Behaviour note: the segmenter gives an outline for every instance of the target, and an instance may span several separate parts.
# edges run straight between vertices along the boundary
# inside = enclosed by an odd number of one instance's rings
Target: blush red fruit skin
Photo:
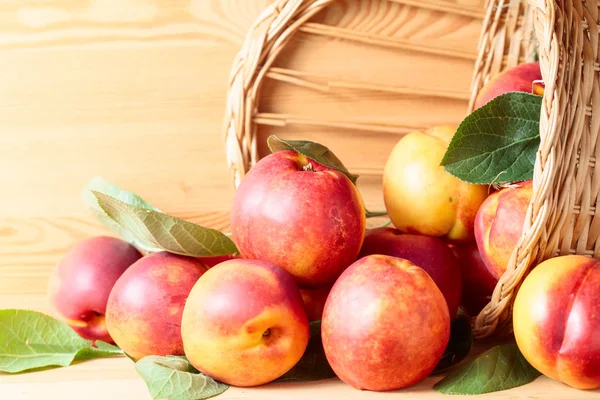
[[[476,316],[489,303],[492,294],[498,281],[489,270],[483,261],[476,243],[471,243],[467,245],[462,245],[452,246],[452,249],[458,261],[461,268],[462,286],[461,307],[471,316]]]
[[[480,91],[475,101],[474,107],[478,108],[484,105],[496,97],[509,92],[525,92],[543,96],[545,88],[543,83],[533,81],[542,81],[541,69],[538,62],[520,64],[514,67],[507,69],[493,77],[488,82]]]
[[[220,263],[226,261],[237,258],[239,258],[239,256],[231,254],[231,255],[214,256],[210,257],[195,257],[201,262],[202,262],[207,269],[211,268]]]
[[[201,372],[221,382],[242,387],[257,386],[273,381],[288,371],[300,360],[306,349],[310,334],[308,320],[303,308],[302,297],[291,275],[281,268],[270,263],[257,260],[235,259],[218,264],[209,270],[194,286],[185,305],[181,329],[186,356],[192,365]]]
[[[385,391],[406,388],[419,382],[431,373],[441,358],[449,341],[450,329],[450,319],[445,299],[430,276],[421,268],[406,260],[384,255],[371,255],[358,260],[345,270],[333,286],[326,303],[323,315],[321,333],[326,356],[333,370],[342,381],[358,389],[377,391]]]
[[[110,292],[118,278],[135,262],[143,256],[135,247],[120,239],[107,236],[98,236],[81,241],[71,248],[57,264],[50,277],[48,290],[50,303],[58,318],[65,321],[76,332],[82,337],[89,340],[99,340],[109,343],[114,343],[107,331],[105,323],[106,306]]]
[[[525,279],[515,297],[513,317],[513,324],[516,342],[523,355],[538,371],[551,378],[578,389],[600,389],[600,304],[598,295],[600,291],[600,260],[580,255],[565,255],[549,259],[535,266]]]
[[[203,264],[194,258],[163,252],[157,252],[146,256],[136,262],[119,278],[110,294],[107,306],[106,321],[108,330],[117,345],[130,356],[137,360],[145,356],[152,355],[164,356],[169,355],[184,355],[184,350],[181,335],[181,318],[187,298],[194,284],[207,270]]]
[[[279,266],[291,274],[301,287],[317,287],[332,284],[345,268],[355,260],[363,241],[366,222],[364,206],[357,188],[343,173],[326,167],[294,151],[278,151],[263,158],[249,171],[235,192],[231,212],[232,238],[240,252],[242,258],[267,261]]]
[[[493,193],[482,203],[476,215],[474,229],[476,242],[483,261],[494,278],[499,279],[505,272],[511,256],[521,236],[528,206],[533,192],[532,180],[516,183],[511,187],[507,187]]]
[[[324,307],[327,298],[331,288],[329,285],[325,287],[310,289],[300,288],[300,290],[304,304],[304,308],[308,317],[309,321],[316,321],[321,320]]]
[[[359,258],[375,254],[381,254],[406,259],[422,268],[429,274],[443,294],[447,302],[451,318],[455,318],[459,305],[462,291],[461,270],[458,261],[452,251],[445,242],[440,239],[424,235],[404,234],[395,228],[385,227],[380,227],[367,230]]]

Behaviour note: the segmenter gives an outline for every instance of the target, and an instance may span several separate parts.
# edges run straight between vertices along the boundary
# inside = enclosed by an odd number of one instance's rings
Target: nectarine
[[[532,181],[526,181],[504,188],[491,194],[483,203],[476,214],[474,231],[477,245],[482,258],[493,277],[497,280],[506,270],[511,255],[521,235],[528,205],[532,195]]]
[[[494,76],[481,88],[475,101],[474,107],[478,108],[484,105],[496,97],[505,93],[512,92],[525,92],[539,95],[543,95],[545,88],[543,83],[539,62],[530,62],[521,64],[505,70]]]
[[[329,285],[324,287],[316,288],[312,289],[300,288],[300,291],[303,299],[305,312],[306,312],[309,321],[316,321],[321,320],[324,307],[327,298],[331,288]]]
[[[237,386],[256,386],[270,382],[283,375],[299,361],[307,346],[310,332],[308,320],[303,307],[302,297],[291,275],[278,266],[260,260],[234,259],[219,264],[208,270],[194,286],[187,300],[183,314],[181,331],[186,356],[191,364],[201,372],[221,382]]]
[[[235,193],[231,210],[231,221],[232,237],[243,258],[267,261],[279,266],[291,274],[299,285],[305,287],[317,287],[332,284],[342,271],[355,260],[361,246],[366,226],[365,210],[358,190],[349,178],[339,171],[324,166],[294,151],[289,150],[272,153],[260,160],[245,176]]]
[[[136,262],[118,279],[111,292],[107,303],[106,322],[108,331],[118,346],[130,356],[137,360],[149,355],[165,356],[170,355],[184,355],[184,350],[181,335],[181,319],[186,300],[193,286],[206,270],[205,266],[195,258],[164,252],[157,252],[146,256]]]
[[[513,316],[513,328],[518,347],[532,366],[545,375],[573,387],[581,389],[600,389],[600,304],[597,297],[600,292],[600,260],[578,255],[566,255],[549,259],[536,266],[525,279],[515,297]]]
[[[473,227],[475,216],[479,207],[488,194],[487,186],[470,184],[460,180],[446,171],[440,163],[455,132],[455,128],[448,126],[440,126],[428,130],[411,132],[400,139],[392,150],[385,165],[383,176],[383,195],[386,208],[394,226],[403,232],[439,237],[454,242],[468,242],[474,239]]]
[[[475,243],[451,247],[456,256],[461,269],[462,285],[462,292],[460,304],[465,312],[471,316],[476,316],[489,302],[498,280],[492,274],[484,262],[477,246]]]
[[[143,256],[135,247],[118,238],[105,236],[98,236],[81,241],[68,251],[56,266],[49,279],[49,300],[58,317],[63,320],[81,336],[89,340],[99,340],[110,343],[114,343],[106,328],[105,319],[106,307],[109,295],[117,279],[135,262]]]
[[[333,285],[325,306],[322,322],[322,340],[326,356],[333,370],[340,379],[355,388],[377,391],[395,390],[416,384],[431,373],[441,358],[449,341],[450,331],[450,318],[444,297],[430,276],[421,268],[407,260],[385,255],[372,255],[360,259],[347,268]]]
[[[447,302],[451,319],[455,317],[459,306],[462,289],[460,266],[455,256],[446,243],[439,239],[423,235],[405,234],[396,229],[389,227],[380,227],[367,230],[359,258],[375,254],[388,255],[408,260],[422,268],[429,274],[443,294]]]

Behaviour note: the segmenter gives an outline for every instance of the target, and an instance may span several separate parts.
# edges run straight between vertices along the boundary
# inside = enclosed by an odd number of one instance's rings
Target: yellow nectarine
[[[475,216],[479,207],[487,196],[488,190],[487,186],[470,184],[460,180],[449,173],[440,164],[444,154],[455,132],[455,128],[448,126],[440,126],[424,131],[415,131],[404,136],[394,147],[385,165],[383,179],[383,192],[385,205],[389,216],[396,228],[404,232],[439,237],[455,242],[468,242],[474,239],[473,227]]]

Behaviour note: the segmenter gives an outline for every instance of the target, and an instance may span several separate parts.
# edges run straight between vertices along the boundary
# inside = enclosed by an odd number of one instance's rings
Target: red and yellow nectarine
[[[396,229],[389,227],[380,227],[367,230],[359,258],[375,254],[387,255],[405,259],[424,269],[429,274],[443,294],[447,302],[451,319],[455,317],[459,306],[462,289],[460,266],[456,257],[446,243],[439,239],[423,235],[405,234]]]
[[[393,390],[407,387],[417,383],[429,375],[438,363],[446,348],[450,333],[450,319],[445,298],[430,276],[421,268],[407,260],[385,255],[372,255],[360,259],[347,268],[332,287],[324,309],[321,333],[326,356],[333,370],[340,379],[355,388],[377,391]]]
[[[136,262],[118,279],[111,292],[107,303],[106,322],[108,331],[118,346],[136,360],[149,355],[184,355],[184,350],[181,335],[181,318],[187,297],[193,286],[206,270],[205,266],[195,258],[178,255],[166,252],[157,252],[146,256]]]
[[[68,251],[54,269],[49,280],[49,301],[58,317],[63,320],[81,336],[89,340],[99,340],[110,343],[114,343],[106,328],[105,319],[106,307],[110,292],[118,278],[135,262],[143,256],[135,247],[120,239],[106,236],[98,236],[81,241]]]
[[[566,255],[549,259],[536,266],[525,279],[515,297],[513,316],[513,328],[518,347],[532,366],[545,375],[573,387],[581,389],[600,389],[600,303],[597,298],[600,291],[600,260],[578,255]]]
[[[292,276],[276,265],[259,260],[233,259],[219,264],[208,270],[194,286],[187,300],[183,314],[181,331],[186,355],[191,364],[201,372],[221,382],[237,386],[255,386],[271,382],[291,369],[301,358],[307,346],[309,338],[309,323],[303,307],[302,297]]]
[[[474,104],[474,108],[479,108],[498,96],[510,92],[525,92],[540,95],[544,94],[545,87],[542,81],[541,69],[538,62],[530,62],[521,64],[505,70],[491,78],[480,90]]]
[[[294,151],[279,151],[262,158],[245,176],[235,193],[231,210],[231,221],[232,237],[243,258],[267,261],[279,266],[291,274],[299,285],[305,287],[316,287],[332,284],[342,271],[355,260],[361,246],[366,226],[365,210],[358,190],[348,177],[335,169],[328,168]]]
[[[516,246],[521,235],[528,205],[532,195],[532,181],[526,181],[504,188],[491,194],[480,207],[475,218],[475,234],[476,242],[482,258],[493,277],[497,280],[506,270],[510,257]]]

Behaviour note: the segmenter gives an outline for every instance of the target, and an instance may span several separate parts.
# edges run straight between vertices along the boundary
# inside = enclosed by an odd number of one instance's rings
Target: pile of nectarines
[[[289,371],[303,356],[310,338],[309,322],[320,319],[323,349],[333,371],[343,381],[357,388],[382,391],[407,387],[421,381],[433,371],[448,346],[451,325],[460,309],[474,317],[487,303],[519,239],[532,191],[531,182],[520,182],[495,191],[484,185],[466,184],[439,165],[456,129],[441,126],[404,135],[392,150],[383,173],[383,198],[392,227],[367,228],[365,207],[355,184],[345,173],[294,150],[279,150],[264,157],[248,172],[235,193],[231,210],[231,236],[239,253],[210,259],[173,254],[165,251],[144,255],[123,240],[106,237],[91,238],[75,246],[56,267],[50,283],[50,299],[58,314],[82,336],[114,343],[135,360],[150,355],[183,355],[199,371],[219,381],[238,386],[254,386],[271,382]],[[600,289],[600,263],[581,258],[558,258],[536,269],[520,291],[515,306],[515,334],[525,356],[541,371],[577,387],[600,387],[600,344],[593,332],[600,328],[600,311],[591,294]],[[534,63],[517,67],[490,81],[478,99],[479,106],[499,94],[514,90],[540,92],[538,64]]]

